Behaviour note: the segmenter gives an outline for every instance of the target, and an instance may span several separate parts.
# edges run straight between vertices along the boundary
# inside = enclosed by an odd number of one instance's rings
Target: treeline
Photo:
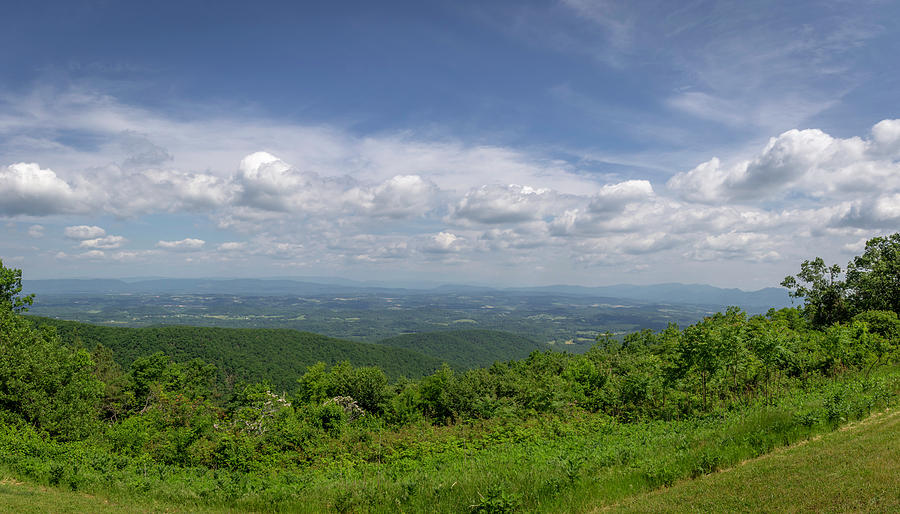
[[[35,317],[31,320],[39,327],[53,327],[63,342],[75,348],[83,347],[97,356],[109,354],[118,365],[127,370],[138,358],[161,352],[178,362],[186,362],[196,358],[215,366],[217,379],[226,387],[241,382],[269,382],[275,390],[292,390],[307,367],[319,362],[330,364],[346,361],[358,366],[363,365],[378,366],[392,380],[402,377],[420,378],[433,372],[441,366],[441,360],[410,349],[342,340],[308,332],[302,332],[290,329],[232,328],[175,326],[131,328],[98,326],[77,322]]]
[[[789,289],[791,297],[804,299],[804,313],[815,327],[822,328],[837,323],[845,323],[860,313],[872,310],[900,312],[900,232],[889,236],[873,238],[867,241],[862,255],[854,257],[843,270],[837,263],[829,266],[820,257],[802,262],[800,272],[795,276],[786,276],[781,285]]]
[[[73,348],[85,348],[97,358],[112,358],[122,369],[128,369],[136,359],[161,351],[181,364],[196,358],[215,366],[219,389],[228,389],[236,383],[268,382],[276,391],[294,390],[298,378],[311,366],[319,362],[331,365],[346,361],[355,366],[374,366],[382,369],[391,381],[402,377],[418,379],[433,373],[445,362],[456,371],[488,366],[495,362],[526,358],[532,351],[547,347],[524,337],[506,332],[478,329],[426,332],[402,335],[381,340],[376,344],[349,341],[291,329],[233,328],[174,326],[132,328],[100,326],[79,322],[29,316],[36,327],[53,327],[64,343]]]

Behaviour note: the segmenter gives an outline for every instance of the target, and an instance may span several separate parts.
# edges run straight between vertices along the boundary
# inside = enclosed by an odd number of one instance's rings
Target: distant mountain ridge
[[[619,298],[649,303],[693,304],[720,307],[735,305],[748,309],[778,308],[792,305],[786,289],[773,287],[752,291],[699,284],[668,283],[651,285],[632,285],[592,286],[558,285],[531,287],[497,288],[459,284],[448,284],[426,288],[413,288],[378,286],[346,280],[323,278],[322,282],[288,279],[249,279],[245,278],[225,279],[160,279],[129,281],[114,279],[60,279],[26,280],[23,285],[28,293],[45,294],[223,294],[250,296],[355,294],[479,294],[495,292],[499,294],[555,294],[607,298]]]
[[[697,284],[666,283],[642,286],[625,284],[594,287],[561,285],[527,288],[517,288],[516,291],[539,292],[558,294],[571,294],[581,296],[591,296],[621,298],[656,303],[669,303],[726,306],[736,305],[747,308],[773,307],[778,308],[792,305],[786,289],[770,287],[754,291],[746,291],[735,288],[720,288],[708,285]]]

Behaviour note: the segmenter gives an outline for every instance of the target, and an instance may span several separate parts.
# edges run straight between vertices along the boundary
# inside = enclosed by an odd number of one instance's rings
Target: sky
[[[503,286],[685,282],[751,289],[774,286],[815,255],[844,266],[871,237],[898,231],[900,217],[900,3],[889,1],[767,1],[341,2],[119,1],[3,2],[0,62],[0,259],[29,278],[212,277],[340,277],[358,280],[481,284]]]

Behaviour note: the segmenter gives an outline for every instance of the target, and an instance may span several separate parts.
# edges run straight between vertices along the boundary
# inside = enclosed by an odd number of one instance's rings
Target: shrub
[[[63,345],[53,330],[38,330],[32,327],[31,323],[8,309],[0,307],[0,404],[9,416],[16,417],[61,439],[80,439],[92,433],[97,425],[98,405],[103,385],[92,376],[93,363],[88,353],[82,349],[73,351]]]

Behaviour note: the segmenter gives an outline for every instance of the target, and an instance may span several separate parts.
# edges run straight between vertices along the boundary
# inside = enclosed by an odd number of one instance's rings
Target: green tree
[[[11,422],[26,422],[55,436],[67,439],[76,439],[90,434],[97,421],[97,406],[103,384],[92,375],[94,365],[89,354],[83,349],[73,351],[62,343],[53,329],[39,330],[19,314],[31,300],[31,296],[21,297],[21,270],[10,270],[0,264],[0,420]]]
[[[891,311],[900,314],[900,232],[886,237],[876,237],[867,241],[864,253],[854,258],[847,267],[846,282],[850,302],[855,313],[872,310]]]
[[[108,419],[115,420],[123,414],[128,401],[127,388],[128,378],[118,363],[114,360],[112,351],[99,343],[90,354],[95,365],[94,366],[93,375],[105,385],[100,403],[101,417]]]
[[[762,365],[764,389],[767,403],[771,400],[771,384],[773,373],[784,360],[788,352],[786,344],[787,340],[786,335],[788,333],[787,322],[781,320],[769,321],[759,316],[752,319],[749,329],[750,331],[749,346],[754,355]]]
[[[857,315],[853,318],[854,324],[865,324],[865,330],[861,331],[860,336],[867,352],[869,363],[866,373],[866,379],[873,369],[888,360],[890,355],[896,350],[900,339],[900,320],[894,311],[867,311]]]
[[[721,366],[720,358],[721,346],[721,341],[712,328],[712,323],[708,317],[702,322],[685,329],[678,350],[682,375],[687,375],[691,370],[695,370],[699,375],[703,409],[706,410],[708,406],[708,386],[711,378]]]
[[[794,298],[803,298],[805,302],[804,309],[807,316],[816,327],[826,327],[838,322],[847,321],[851,315],[846,296],[846,283],[839,279],[842,270],[838,264],[827,266],[822,258],[817,257],[811,261],[804,261],[801,265],[801,270],[796,277],[788,276],[781,282],[782,286],[788,288],[790,296]]]
[[[16,313],[24,312],[28,310],[28,306],[32,305],[34,294],[22,296],[22,271],[19,269],[6,268],[3,264],[2,259],[0,259],[0,308],[7,308]]]

